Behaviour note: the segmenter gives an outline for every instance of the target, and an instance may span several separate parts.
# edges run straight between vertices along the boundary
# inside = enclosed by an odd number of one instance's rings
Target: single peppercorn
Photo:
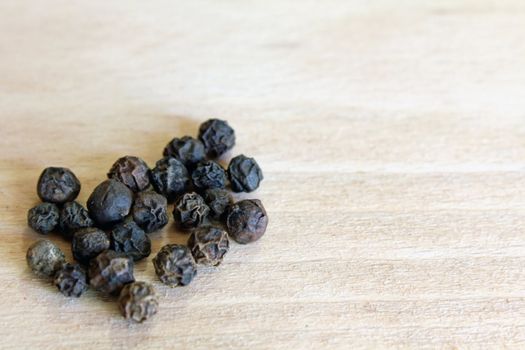
[[[188,240],[188,246],[196,262],[199,264],[214,266],[218,266],[222,262],[224,255],[229,251],[229,241],[225,231],[213,226],[204,226],[193,231]]]
[[[260,183],[263,179],[263,174],[255,159],[247,157],[243,155],[239,155],[232,159],[228,167],[228,174],[232,189],[235,192],[251,192],[257,189]]]
[[[76,264],[66,263],[62,267],[56,274],[54,280],[54,284],[62,294],[68,297],[80,297],[88,288],[86,273],[84,269],[80,265]]]
[[[58,207],[52,203],[42,203],[30,209],[27,216],[29,226],[36,231],[43,234],[46,234],[52,231],[57,227],[59,220],[60,215]]]
[[[37,192],[42,201],[60,204],[74,200],[78,196],[81,186],[79,180],[72,171],[66,168],[58,167],[47,167],[42,173],[39,178],[37,186]]]
[[[99,229],[93,227],[78,230],[74,233],[72,241],[72,252],[75,259],[80,262],[85,264],[89,262],[89,260],[95,257],[100,253],[110,248],[110,241],[106,233]]]
[[[227,178],[225,170],[217,163],[213,161],[206,161],[198,164],[192,174],[192,180],[195,187],[200,190],[205,190],[209,188],[225,188]]]
[[[191,229],[200,226],[206,219],[209,213],[210,209],[205,203],[203,198],[195,192],[185,194],[176,202],[173,213],[174,219],[178,226],[183,229]]]
[[[134,192],[138,192],[147,188],[150,184],[150,170],[146,163],[140,158],[133,156],[125,156],[118,159],[113,165],[107,174],[109,178],[116,179],[124,184]]]
[[[87,204],[88,210],[91,217],[98,225],[105,227],[120,222],[129,214],[133,200],[133,194],[131,190],[121,182],[113,179],[110,179],[103,182],[97,186],[89,198]]]
[[[108,294],[118,294],[126,284],[134,282],[133,267],[134,267],[133,260],[125,254],[119,253],[112,250],[106,250],[90,261],[88,272],[90,283],[91,286],[95,289]]]
[[[164,227],[168,223],[167,204],[167,199],[163,196],[153,191],[145,191],[137,194],[131,211],[134,220],[147,234],[158,230]]]
[[[65,260],[65,255],[55,244],[48,240],[39,240],[31,245],[27,250],[26,259],[28,265],[35,274],[41,277],[46,277],[50,278],[54,276],[56,272],[60,269]]]
[[[167,157],[172,157],[176,158],[182,162],[187,168],[193,168],[195,164],[199,163],[200,161],[204,160],[205,156],[205,151],[204,146],[201,141],[189,136],[185,136],[181,138],[175,138],[170,141],[166,146],[163,151],[163,155]]]
[[[153,287],[151,284],[144,282],[134,282],[125,286],[120,293],[118,303],[123,316],[127,319],[130,319],[139,323],[143,322],[157,313],[159,303]]]
[[[230,127],[226,121],[215,119],[211,119],[201,124],[199,131],[199,138],[204,145],[206,151],[209,157],[214,158],[219,157],[235,145],[235,131]]]
[[[162,247],[153,260],[155,271],[161,282],[172,287],[188,285],[193,279],[198,271],[193,257],[189,249],[183,245],[175,244],[169,244]]]
[[[77,201],[73,201],[64,204],[60,213],[60,219],[59,226],[62,233],[66,238],[71,239],[75,231],[84,228],[92,227],[94,224],[93,220],[91,219],[87,210],[81,205]]]
[[[152,183],[156,191],[164,195],[168,200],[168,202],[173,202],[176,197],[188,190],[190,183],[189,173],[182,162],[175,158],[169,157],[165,157],[157,162],[155,168],[152,169],[151,176]]]
[[[233,202],[232,197],[228,191],[224,189],[215,188],[206,190],[203,197],[206,203],[210,209],[210,215],[215,219],[220,219],[224,217],[226,213],[228,208]]]
[[[229,235],[237,242],[243,244],[253,242],[262,237],[266,230],[268,222],[268,216],[260,200],[254,199],[250,199],[240,201],[231,206],[227,217],[226,224]]]
[[[150,255],[151,251],[151,240],[141,228],[132,220],[128,220],[115,226],[111,232],[111,248],[118,253],[124,253],[136,261],[140,260]]]

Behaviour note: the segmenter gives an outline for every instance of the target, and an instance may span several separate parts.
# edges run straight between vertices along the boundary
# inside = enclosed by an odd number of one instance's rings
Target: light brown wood
[[[382,347],[405,348],[523,348],[525,344],[525,78],[525,2],[517,0],[499,1],[314,1],[50,1],[5,0],[0,3],[0,236],[0,348],[83,349],[93,348],[152,349],[352,349]],[[42,168],[53,165],[71,167],[82,181],[82,203],[118,157],[127,154],[141,156],[152,166],[173,136],[195,134],[199,124],[210,116],[226,119],[237,129],[238,143],[232,154],[242,153],[256,157],[266,174],[261,189],[251,196],[261,198],[271,218],[268,231],[260,242],[245,246],[234,244],[223,265],[216,269],[201,269],[195,281],[186,288],[170,289],[157,282],[150,258],[137,264],[136,278],[154,282],[160,296],[160,314],[143,325],[128,324],[120,315],[114,302],[91,291],[78,300],[64,298],[50,285],[32,276],[25,265],[26,248],[41,236],[27,228],[26,211],[37,202],[35,183]],[[171,225],[153,237],[155,253],[163,244],[187,240]],[[71,258],[68,242],[51,236]]]

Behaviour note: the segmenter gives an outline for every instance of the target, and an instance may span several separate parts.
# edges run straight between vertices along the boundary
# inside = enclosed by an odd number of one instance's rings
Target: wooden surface
[[[352,349],[386,347],[403,348],[524,348],[525,342],[525,5],[523,1],[307,1],[44,1],[6,0],[0,1],[0,237],[0,349],[108,349]],[[234,244],[223,265],[216,269],[201,269],[195,281],[187,288],[169,289],[156,281],[150,258],[137,264],[137,279],[155,282],[162,304],[158,316],[143,325],[129,325],[120,315],[114,302],[91,291],[78,300],[64,298],[51,286],[31,276],[25,264],[26,247],[41,236],[26,227],[26,211],[37,202],[35,183],[42,168],[53,165],[71,167],[83,183],[80,199],[83,203],[115,159],[126,154],[141,156],[153,166],[166,142],[176,135],[195,134],[199,123],[210,117],[227,118],[237,131],[238,143],[233,154],[244,153],[257,158],[267,177],[254,197],[262,198],[271,219],[267,234],[258,243],[246,246]],[[152,236],[155,253],[163,244],[187,240],[170,224],[165,230]],[[52,236],[71,258],[68,242]]]

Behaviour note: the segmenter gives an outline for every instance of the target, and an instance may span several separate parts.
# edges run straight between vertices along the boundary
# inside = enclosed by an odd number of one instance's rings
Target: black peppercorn
[[[132,220],[128,220],[115,226],[111,232],[111,248],[118,253],[124,253],[136,261],[140,260],[150,255],[151,251],[151,240],[141,228]]]
[[[225,188],[227,178],[225,170],[217,163],[213,161],[206,161],[198,164],[192,174],[193,183],[196,188],[200,190],[204,190],[210,188]]]
[[[109,171],[108,178],[119,180],[134,192],[142,191],[148,187],[150,183],[149,175],[150,171],[146,163],[140,158],[133,156],[124,156],[115,162]]]
[[[60,215],[58,207],[52,203],[41,203],[28,211],[27,220],[28,218],[28,225],[36,231],[41,233],[46,234],[52,231],[57,227],[59,220]]]
[[[204,194],[204,199],[206,203],[210,209],[210,214],[214,219],[218,219],[223,218],[228,208],[233,202],[232,197],[228,191],[224,189],[215,188],[206,190]]]
[[[90,261],[88,272],[90,283],[91,286],[95,289],[108,294],[118,294],[126,284],[134,282],[133,267],[134,267],[133,260],[124,254],[118,253],[112,250],[108,250],[101,253],[96,257]]]
[[[137,194],[131,211],[134,220],[139,226],[143,228],[146,233],[150,233],[158,230],[164,227],[168,223],[167,204],[167,199],[163,196],[153,191],[145,191]]]
[[[189,136],[185,136],[181,138],[175,138],[170,141],[165,148],[163,152],[164,156],[177,158],[179,160],[188,168],[193,168],[195,164],[199,163],[200,161],[204,160],[205,156],[205,151],[204,146],[201,141]]]
[[[37,186],[37,192],[42,201],[60,204],[74,200],[79,194],[81,186],[79,180],[72,171],[66,168],[56,167],[48,167],[41,173]]]
[[[106,233],[99,229],[93,227],[78,230],[74,233],[72,241],[72,252],[75,259],[82,263],[88,263],[90,259],[94,258],[100,253],[110,248],[110,241]]]
[[[210,209],[205,203],[203,198],[195,192],[184,194],[176,203],[173,211],[174,219],[178,226],[183,229],[191,229],[200,226],[206,219],[209,213]]]
[[[175,158],[167,157],[158,161],[154,169],[152,169],[151,175],[152,183],[156,191],[166,196],[169,202],[173,202],[175,198],[186,191],[190,185],[190,180],[188,172],[183,163]]]
[[[55,276],[54,283],[60,292],[66,296],[71,297],[80,297],[88,288],[86,273],[80,265],[77,264],[65,263],[60,270],[58,270]]]
[[[215,158],[220,156],[235,146],[235,131],[230,127],[226,121],[215,119],[211,119],[201,124],[199,131],[199,138],[202,142],[209,157]]]
[[[169,244],[162,247],[153,260],[153,264],[157,275],[163,283],[172,287],[188,285],[194,278],[197,272],[197,268],[193,257],[189,249],[183,245],[175,244]]]
[[[94,224],[93,220],[91,219],[87,210],[81,205],[77,201],[73,201],[64,204],[60,213],[60,220],[59,224],[62,234],[67,238],[71,238],[76,230],[84,228],[92,227]]]
[[[48,240],[39,240],[31,245],[27,250],[26,259],[28,265],[35,274],[41,277],[53,277],[65,261],[65,255],[55,244]]]
[[[263,174],[258,164],[253,158],[249,158],[243,155],[240,155],[233,158],[230,162],[228,169],[228,173],[232,189],[235,192],[251,192],[258,188],[260,183],[263,179]]]
[[[89,198],[87,204],[90,216],[99,226],[108,226],[120,222],[129,214],[133,200],[133,193],[127,186],[116,180],[110,179],[103,182],[97,186]]]
[[[118,301],[121,312],[124,317],[140,323],[146,320],[157,313],[159,303],[153,287],[151,284],[144,282],[135,282],[126,285],[122,290]]]
[[[229,235],[238,243],[244,244],[256,241],[265,233],[268,222],[268,217],[264,208],[260,200],[254,199],[240,201],[231,206],[227,217],[226,224]]]
[[[196,262],[203,265],[217,266],[222,262],[224,255],[229,251],[229,241],[226,232],[216,227],[208,226],[204,226],[193,231],[188,240],[188,246]]]

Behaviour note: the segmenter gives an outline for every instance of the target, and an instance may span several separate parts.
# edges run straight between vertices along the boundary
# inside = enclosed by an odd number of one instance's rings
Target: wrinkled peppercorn
[[[204,146],[201,141],[189,136],[185,136],[181,138],[175,138],[170,141],[164,149],[163,154],[165,156],[177,158],[179,160],[188,168],[193,168],[195,164],[199,163],[200,161],[204,160],[205,156],[205,151]]]
[[[78,202],[74,201],[72,202],[65,203],[60,213],[60,220],[59,224],[62,234],[67,238],[72,238],[75,231],[84,228],[92,227],[94,224],[93,220],[91,219],[87,210],[81,205]]]
[[[200,162],[195,169],[192,174],[192,180],[194,185],[197,189],[204,190],[210,188],[225,188],[227,178],[225,170],[217,163],[213,161]]]
[[[210,209],[205,203],[203,198],[195,192],[184,194],[176,203],[173,211],[174,219],[178,226],[183,229],[191,229],[200,226],[206,219],[209,213]]]
[[[103,182],[97,186],[89,198],[87,204],[88,210],[91,217],[97,224],[104,227],[120,222],[129,214],[133,200],[133,193],[127,186],[116,180],[110,179]]]
[[[224,255],[229,251],[229,241],[226,232],[216,227],[208,226],[204,226],[193,231],[188,240],[188,246],[191,251],[194,258],[197,263],[205,265],[217,266],[222,262]]]
[[[139,226],[143,228],[146,233],[150,233],[158,230],[164,227],[168,223],[167,204],[167,199],[163,196],[153,191],[145,191],[137,194],[131,211],[134,220]]]
[[[39,240],[31,245],[27,250],[26,259],[28,265],[35,274],[41,277],[47,277],[49,278],[54,276],[57,270],[59,270],[65,261],[65,255],[55,244],[48,240]]]
[[[88,288],[86,273],[80,265],[77,264],[65,263],[60,270],[58,270],[55,276],[54,283],[60,292],[66,296],[71,297],[80,297]]]
[[[93,227],[78,230],[74,233],[72,241],[72,252],[75,259],[82,263],[88,263],[90,259],[94,258],[100,253],[110,248],[110,241],[106,233],[99,229]]]
[[[46,234],[52,231],[57,227],[59,220],[60,215],[58,207],[52,203],[41,203],[28,211],[27,220],[28,218],[28,225],[33,229],[39,233]]]
[[[124,156],[116,161],[108,172],[108,178],[116,179],[124,184],[134,192],[138,192],[147,188],[150,183],[150,170],[146,163],[140,158],[133,156]]]
[[[95,289],[108,294],[117,294],[120,292],[124,285],[134,282],[133,268],[134,264],[132,259],[124,254],[116,252],[112,250],[106,250],[90,261],[90,264],[88,272],[90,284]]]
[[[175,198],[186,191],[190,185],[190,180],[188,172],[183,163],[175,158],[167,157],[158,161],[151,173],[152,183],[156,191],[166,196],[169,202],[173,202]]]
[[[72,171],[66,168],[56,167],[47,167],[42,173],[39,178],[37,186],[37,192],[42,201],[60,204],[74,200],[79,194],[81,186],[79,180]]]
[[[204,194],[204,199],[206,203],[210,209],[210,215],[215,219],[219,219],[225,216],[225,214],[228,208],[233,202],[232,197],[228,191],[224,189],[215,188],[206,190]]]
[[[132,220],[128,220],[115,226],[111,232],[111,248],[118,253],[124,253],[136,261],[140,260],[150,255],[151,251],[151,240],[141,228]]]
[[[157,275],[161,282],[172,287],[188,285],[194,278],[197,272],[197,268],[193,257],[189,249],[183,245],[175,244],[169,244],[162,247],[153,260],[153,264]]]
[[[228,169],[228,173],[232,189],[235,192],[251,192],[258,188],[260,183],[263,179],[263,174],[255,159],[247,157],[243,155],[240,155],[233,158],[230,162]]]
[[[230,127],[226,121],[215,119],[211,119],[201,124],[199,131],[199,138],[202,142],[209,157],[215,158],[220,156],[235,146],[235,131]]]
[[[229,235],[238,243],[244,244],[256,241],[265,233],[268,222],[268,217],[264,208],[260,200],[254,199],[240,201],[231,206],[227,217],[226,224]]]
[[[135,282],[127,285],[121,291],[118,303],[123,316],[128,319],[141,323],[157,313],[159,303],[153,287],[151,284],[144,282]]]

